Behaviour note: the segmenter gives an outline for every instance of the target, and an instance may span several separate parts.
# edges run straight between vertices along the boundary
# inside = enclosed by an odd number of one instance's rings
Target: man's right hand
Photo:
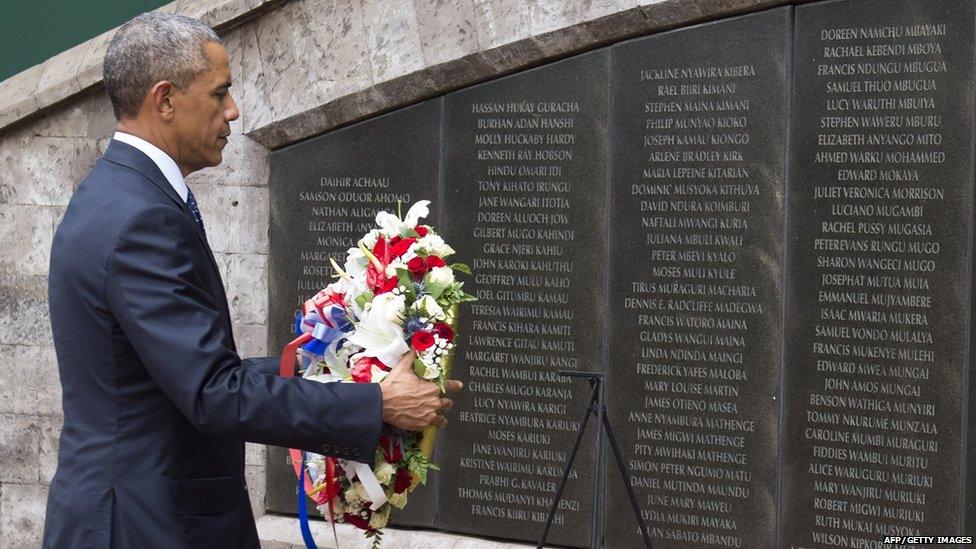
[[[442,428],[446,426],[447,421],[441,413],[449,411],[453,406],[453,400],[441,397],[439,388],[435,383],[421,379],[413,372],[412,363],[417,354],[412,350],[403,356],[400,361],[383,380],[380,384],[382,395],[382,421],[401,429],[412,431],[420,431],[432,424]],[[445,384],[448,391],[456,391],[462,387],[461,381],[449,380]]]

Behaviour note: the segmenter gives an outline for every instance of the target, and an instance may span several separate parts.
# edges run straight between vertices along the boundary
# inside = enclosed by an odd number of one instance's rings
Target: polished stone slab
[[[604,329],[605,193],[609,51],[601,50],[447,95],[444,136],[445,227],[460,260],[471,265],[476,275],[464,286],[480,300],[463,310],[459,328],[462,340],[454,365],[455,376],[465,382],[444,438],[438,525],[441,529],[529,541],[537,540],[585,404],[585,385],[556,376],[557,370],[601,370]],[[591,430],[584,442],[549,541],[563,545],[587,545],[592,504],[593,450]]]
[[[842,1],[797,7],[789,205],[789,257],[781,546],[874,544],[887,535],[947,535],[960,534],[962,453],[971,305],[974,10],[972,1]]]
[[[359,238],[375,226],[375,213],[381,210],[396,211],[398,202],[402,202],[404,210],[418,200],[433,200],[429,222],[435,222],[440,206],[437,200],[438,162],[441,99],[434,99],[271,153],[270,195],[271,199],[269,271],[270,349],[280,349],[294,337],[291,331],[295,312],[303,302],[331,282],[330,256],[343,265],[347,249],[355,246]],[[295,513],[295,478],[284,449],[270,448],[268,454],[268,510]],[[437,477],[435,472],[428,485],[415,491],[407,508],[394,514],[394,524],[433,526]]]
[[[771,547],[775,541],[775,492],[781,358],[781,296],[784,172],[791,8],[782,8],[650,36],[613,46],[610,302],[609,415],[655,547]],[[637,524],[615,465],[607,471],[606,547],[643,547]]]

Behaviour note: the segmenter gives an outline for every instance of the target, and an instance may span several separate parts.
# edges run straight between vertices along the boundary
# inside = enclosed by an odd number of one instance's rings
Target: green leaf
[[[423,378],[423,376],[426,372],[427,368],[424,362],[419,358],[415,358],[412,364],[413,371],[418,377]]]
[[[365,304],[372,301],[375,296],[371,291],[368,290],[356,297],[356,302],[360,308],[364,308]]]
[[[416,298],[416,289],[412,279],[410,273],[407,269],[397,269],[396,272],[399,285],[405,288],[404,294],[406,297],[407,302],[413,302]]]
[[[458,272],[470,275],[473,273],[470,268],[467,264],[461,263],[455,263],[450,265],[451,269]]]
[[[425,287],[427,294],[431,295],[437,301],[449,286],[444,284],[439,284],[430,282],[428,277]]]

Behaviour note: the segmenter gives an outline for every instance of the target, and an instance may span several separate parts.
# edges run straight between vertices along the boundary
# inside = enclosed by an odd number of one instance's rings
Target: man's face
[[[229,92],[231,77],[226,49],[218,43],[210,42],[204,46],[209,68],[197,76],[185,90],[174,89],[172,99],[175,116],[173,120],[175,133],[177,162],[184,174],[204,168],[218,165],[222,159],[222,151],[227,142],[227,137],[230,133],[229,123],[239,117],[239,111]]]

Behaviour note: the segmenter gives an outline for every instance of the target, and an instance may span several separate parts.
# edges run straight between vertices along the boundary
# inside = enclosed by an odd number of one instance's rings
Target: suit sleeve
[[[280,363],[280,357],[257,357],[253,358],[245,358],[241,360],[243,366],[250,371],[257,372],[267,375],[279,375]]]
[[[214,297],[209,291],[207,254],[189,219],[174,208],[155,204],[136,213],[124,224],[108,263],[107,290],[110,308],[151,376],[193,425],[203,432],[266,444],[296,448],[354,459],[371,460],[380,436],[382,407],[380,389],[374,384],[323,384],[299,378],[282,378],[262,372],[262,368],[247,368],[232,348],[231,338]]]

